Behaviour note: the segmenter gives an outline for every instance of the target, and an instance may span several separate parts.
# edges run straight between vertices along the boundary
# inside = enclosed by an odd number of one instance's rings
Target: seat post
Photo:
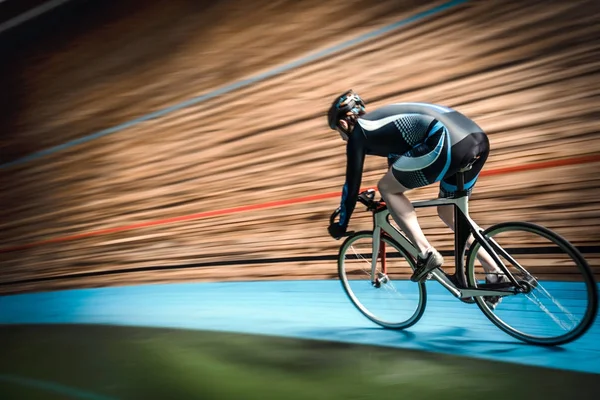
[[[457,191],[455,197],[460,197],[467,196],[467,192],[464,187],[465,182],[464,181],[464,173],[467,171],[471,170],[473,165],[479,158],[479,156],[476,156],[464,167],[460,169],[459,170],[456,175],[457,179]]]
[[[455,198],[460,197],[467,196],[467,192],[464,187],[465,182],[464,181],[464,172],[470,169],[470,167],[460,169],[456,175],[457,181],[457,189],[455,194]]]
[[[457,174],[457,191],[460,192],[464,191],[464,171],[461,169]]]

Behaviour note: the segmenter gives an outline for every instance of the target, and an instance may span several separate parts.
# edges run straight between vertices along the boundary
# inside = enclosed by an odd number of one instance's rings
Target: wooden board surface
[[[597,1],[503,1],[469,2],[353,48],[261,82],[80,145],[2,171],[0,243],[5,247],[102,229],[228,208],[342,190],[345,166],[344,143],[325,126],[325,113],[334,96],[351,86],[367,100],[369,109],[397,101],[426,101],[451,106],[473,118],[490,136],[492,151],[485,170],[600,154],[600,132],[598,128],[600,52],[600,9]],[[341,13],[348,1],[295,3],[284,1],[250,9],[241,2],[220,2],[205,13],[183,1],[162,3],[94,25],[68,42],[30,51],[21,57],[22,105],[4,150],[11,157],[42,149],[116,125],[300,57],[425,10],[440,2],[390,1],[364,4],[364,13]],[[339,243],[326,236],[328,217],[340,201],[337,197],[321,201],[149,227],[1,253],[2,282],[47,276],[171,265],[335,255]],[[480,177],[470,208],[481,227],[508,220],[525,220],[546,225],[580,246],[598,246],[600,234],[599,162]],[[135,273],[71,280],[70,285],[103,285],[149,281],[333,277],[336,261],[305,262],[294,261]],[[439,248],[449,251],[452,239],[432,210],[419,210],[424,231]],[[385,159],[368,158],[362,186],[374,186],[385,170]],[[33,285],[5,286],[5,290],[52,289],[61,283],[50,281]],[[369,217],[359,206],[350,227],[367,230]],[[424,199],[437,195],[436,186],[410,192],[410,199]],[[589,256],[593,266],[599,266],[598,257]]]

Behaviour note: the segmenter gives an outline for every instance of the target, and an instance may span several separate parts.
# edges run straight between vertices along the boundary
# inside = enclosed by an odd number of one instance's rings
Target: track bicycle
[[[530,222],[505,222],[494,225],[484,230],[469,216],[469,198],[464,186],[464,173],[471,167],[467,166],[458,172],[457,191],[455,197],[413,202],[413,207],[454,206],[454,271],[451,275],[442,270],[443,266],[432,271],[427,278],[435,280],[455,297],[466,303],[476,303],[487,318],[504,332],[527,343],[550,346],[568,343],[582,336],[594,323],[598,306],[598,289],[589,265],[579,251],[565,239],[548,228]],[[375,201],[375,190],[371,189],[359,193],[358,199],[373,215],[373,231],[347,232],[348,237],[341,245],[338,256],[338,276],[349,299],[364,316],[382,327],[392,329],[406,329],[417,323],[424,313],[427,300],[426,284],[410,282],[409,278],[416,267],[417,249],[400,230],[390,223],[390,214],[384,200]],[[477,260],[480,250],[489,254],[508,281],[503,283],[486,283],[483,268]],[[490,296],[500,296],[502,301],[494,308],[485,300]],[[332,223],[339,213],[339,208],[330,217]]]

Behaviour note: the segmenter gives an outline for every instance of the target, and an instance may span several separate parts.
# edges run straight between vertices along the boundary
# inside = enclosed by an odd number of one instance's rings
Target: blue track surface
[[[0,297],[0,324],[51,323],[103,324],[154,327],[168,327],[227,331],[368,344],[424,350],[540,366],[595,373],[600,373],[600,325],[599,321],[584,337],[575,342],[558,348],[544,348],[525,344],[505,334],[488,321],[475,305],[464,304],[455,299],[435,282],[428,282],[428,304],[423,318],[413,327],[405,331],[392,331],[379,328],[360,314],[347,299],[338,281],[279,281],[271,282],[168,284],[70,290],[58,292],[28,294]]]

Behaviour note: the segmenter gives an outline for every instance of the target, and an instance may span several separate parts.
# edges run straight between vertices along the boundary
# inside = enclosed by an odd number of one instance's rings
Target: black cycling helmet
[[[358,94],[356,94],[353,90],[349,90],[336,98],[332,104],[328,112],[328,125],[333,130],[342,129],[338,124],[339,120],[349,117],[351,117],[355,120],[359,116],[365,113],[365,104]]]

